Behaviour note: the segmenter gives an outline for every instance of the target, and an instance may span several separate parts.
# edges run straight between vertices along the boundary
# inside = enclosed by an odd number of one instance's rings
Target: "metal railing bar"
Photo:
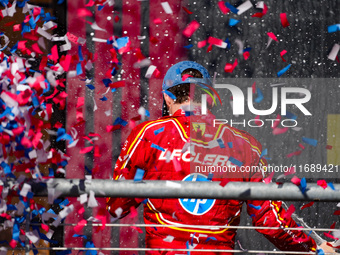
[[[207,225],[190,225],[188,224],[183,226],[181,225],[170,225],[148,224],[126,224],[110,223],[106,223],[105,226],[110,227],[164,227],[169,227],[194,228],[198,228],[196,227],[211,229],[211,228],[215,228],[242,229],[253,230],[260,229],[264,229],[275,230],[280,229],[291,230],[312,231],[328,232],[333,231],[340,231],[339,229],[321,228],[314,228],[292,227],[286,227],[282,228],[278,227],[268,227],[262,226],[264,227],[256,226],[236,226],[214,225],[215,226]],[[91,226],[96,227],[102,226],[105,224],[97,223],[92,223]],[[68,226],[75,226],[78,224],[74,223],[69,223],[71,224],[61,224],[59,225]],[[41,223],[33,223],[29,225],[35,226],[40,225],[41,225]],[[48,224],[46,225],[52,225],[52,223]],[[89,224],[84,225],[88,227]]]
[[[135,182],[131,180],[116,181],[105,179],[96,179],[88,180],[54,178],[44,182],[31,181],[32,190],[36,196],[48,196],[48,189],[53,189],[62,196],[77,197],[85,193],[94,192],[95,196],[100,197],[124,197],[147,198],[190,198],[213,199],[259,200],[279,200],[302,201],[317,201],[340,202],[340,184],[333,184],[335,191],[329,187],[324,189],[315,183],[309,183],[304,193],[294,183],[284,183],[279,185],[275,183],[266,184],[257,182],[230,182],[224,187],[220,186],[218,182],[194,182],[172,181],[149,181]]]
[[[133,248],[111,247],[113,248],[107,247],[86,248],[80,247],[43,247],[39,248],[35,248],[35,250],[42,250],[63,251],[67,250],[84,251],[88,251],[92,250],[97,251],[97,250],[108,251],[177,251],[204,252],[222,252],[245,253],[257,253],[278,254],[315,254],[315,252],[310,252],[288,251],[277,251],[255,250],[245,250],[211,249],[181,249],[159,248]],[[19,249],[13,249],[16,250],[21,250]]]

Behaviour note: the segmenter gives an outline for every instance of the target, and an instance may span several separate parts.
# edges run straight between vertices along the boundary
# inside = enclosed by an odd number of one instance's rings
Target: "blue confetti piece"
[[[150,112],[149,111],[145,109],[145,115],[146,117],[150,117]]]
[[[250,205],[248,206],[257,210],[260,210],[261,208],[261,206],[256,206],[252,204],[247,204]]]
[[[117,117],[113,125],[120,125],[125,126],[129,123],[128,122],[124,120],[119,117]]]
[[[91,84],[87,84],[89,85],[85,85],[91,90],[94,90],[96,88]]]
[[[318,249],[317,252],[318,255],[324,255],[325,254],[323,250],[324,249]]]
[[[137,182],[142,180],[144,176],[145,171],[143,169],[137,168],[137,170],[134,177],[134,182]]]
[[[165,153],[165,149],[153,143],[152,143],[151,147],[157,149],[161,151],[164,151]]]
[[[227,143],[229,148],[233,148],[233,143],[231,142],[229,142]]]
[[[13,230],[11,231],[13,231],[12,235],[12,239],[16,240],[14,241],[19,241],[20,227],[21,226],[17,223],[16,222],[13,226]]]
[[[263,99],[264,97],[262,92],[258,87],[256,91],[257,92],[257,96],[254,101],[257,103],[260,103]]]
[[[85,170],[87,173],[92,175],[92,171],[86,166],[85,165]]]
[[[87,250],[85,254],[86,255],[97,255],[98,251],[97,253],[97,250]],[[94,242],[88,241],[85,246],[85,248],[95,248],[95,245],[92,243]]]
[[[78,47],[78,52],[79,60],[82,61],[84,60],[82,53],[82,47],[80,44]]]
[[[115,48],[120,49],[126,46],[129,41],[129,37],[123,37],[116,39],[116,42],[118,47]]]
[[[63,0],[58,0],[57,4],[59,5],[63,3],[65,1]]]
[[[217,138],[218,145],[219,143],[220,148],[226,148],[224,144],[222,139],[220,137],[218,140]]]
[[[235,20],[237,19],[230,18],[229,21],[229,26],[232,26],[230,27],[234,26],[240,22],[240,20]]]
[[[7,210],[17,210],[17,209],[14,205],[10,204],[7,204]]]
[[[194,112],[192,111],[185,111],[185,116],[195,116]]]
[[[187,241],[186,244],[186,249],[190,249],[189,245],[189,241]],[[187,255],[190,255],[190,251],[187,251]]]
[[[303,177],[300,182],[300,189],[303,194],[305,193],[307,186],[306,179],[307,178]]]
[[[72,237],[80,237],[86,239],[87,239],[87,236],[85,235],[74,234]]]
[[[117,72],[115,67],[114,66],[111,72],[111,75],[114,76],[115,76]]]
[[[232,157],[230,157],[229,160],[231,163],[240,167],[243,165],[243,162],[240,161]]]
[[[336,24],[328,26],[328,33],[332,33],[335,32],[340,31],[340,24]]]
[[[227,40],[223,41],[227,43],[227,49],[230,49],[231,48],[231,44],[228,38],[225,39]]]
[[[297,116],[292,113],[288,111],[287,110],[286,115],[283,115],[289,119],[293,119],[296,120],[297,118]]]
[[[207,179],[209,181],[211,181],[213,177],[213,173],[209,173]]]
[[[98,7],[98,11],[101,11],[104,7],[104,5],[99,5]]]
[[[171,99],[176,100],[176,96],[169,91],[165,90],[164,89],[163,93],[167,94]]]
[[[69,200],[67,199],[66,199],[60,203],[59,204],[60,208],[62,209],[63,208],[69,204]]]
[[[207,242],[211,240],[217,241],[218,240],[214,237],[209,237],[204,241]]]
[[[1,161],[1,167],[3,168],[4,172],[6,175],[11,173],[11,169],[9,165],[3,161],[2,163]]]
[[[248,47],[244,49],[243,52],[250,52],[251,48],[249,47]]]
[[[158,135],[160,133],[164,131],[165,127],[163,127],[154,131],[154,135]]]
[[[318,142],[317,141],[317,140],[311,138],[303,137],[302,136],[302,141],[306,143],[315,147],[316,147]]]
[[[227,1],[225,4],[228,9],[232,12],[236,14],[237,14],[239,10],[235,7],[229,3]]]
[[[108,99],[104,96],[101,98],[99,99],[102,101],[107,101]]]
[[[190,44],[182,47],[185,47],[183,48],[189,49],[193,47],[193,46],[194,45]]]
[[[104,83],[105,87],[109,87],[109,84],[113,82],[109,79],[103,79],[102,82]]]
[[[291,66],[291,64],[290,64],[284,68],[277,73],[278,78],[279,77],[283,75]]]
[[[193,246],[193,241],[195,234],[195,232],[192,236],[191,241],[191,246]]]
[[[112,88],[111,91],[112,93],[116,91],[117,89],[116,88]]]
[[[70,250],[67,250],[63,251],[58,251],[57,250],[56,255],[65,255],[70,254],[73,252]]]
[[[260,157],[261,158],[266,155],[267,155],[268,151],[267,149],[264,149],[261,154]]]
[[[77,75],[81,75],[83,73],[81,65],[81,63],[79,62],[76,67],[76,71]]]
[[[335,190],[335,188],[333,184],[334,183],[328,183],[328,186],[333,190]]]

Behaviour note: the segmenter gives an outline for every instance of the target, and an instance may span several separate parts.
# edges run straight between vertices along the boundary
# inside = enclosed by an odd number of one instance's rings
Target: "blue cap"
[[[206,68],[205,68],[201,65],[195,62],[191,61],[183,61],[176,64],[169,68],[165,76],[163,81],[162,88],[163,91],[167,90],[172,87],[182,84],[191,83],[195,83],[206,84],[211,85],[211,81],[210,76]],[[198,70],[203,76],[203,78],[197,78],[189,77],[184,80],[182,80],[182,75],[181,75],[184,70],[189,69],[189,68]]]

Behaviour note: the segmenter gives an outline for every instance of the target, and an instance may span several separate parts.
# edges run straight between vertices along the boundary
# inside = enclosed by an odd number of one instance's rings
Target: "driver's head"
[[[201,101],[202,88],[207,88],[205,85],[211,86],[210,76],[207,70],[201,65],[195,62],[191,61],[183,61],[176,64],[169,68],[164,78],[162,87],[163,93],[169,96],[173,99],[175,104],[181,104],[191,101],[195,102],[200,103]],[[168,115],[167,109],[164,103],[163,106],[163,116]]]

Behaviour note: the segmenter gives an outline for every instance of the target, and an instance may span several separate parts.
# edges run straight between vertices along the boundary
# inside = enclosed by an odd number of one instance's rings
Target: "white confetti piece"
[[[81,204],[83,204],[88,201],[88,197],[87,193],[83,193],[85,194],[81,194],[79,197],[79,199],[78,202],[79,200]]]
[[[173,14],[172,10],[168,2],[161,2],[161,4],[163,8],[163,9],[165,12],[165,13],[169,14]]]
[[[91,27],[93,30],[97,30],[106,32],[106,30],[102,28],[99,27],[96,22],[93,22],[91,26]]]
[[[33,230],[35,231],[26,232],[26,235],[29,240],[33,243],[35,243],[39,241],[40,239],[39,235],[37,231],[38,230]]]
[[[153,73],[156,69],[156,66],[152,65],[150,65],[145,75],[146,78],[151,78],[151,77]]]
[[[334,44],[334,45],[331,51],[328,56],[328,60],[329,59],[334,61],[336,59],[336,55],[337,56],[340,49],[340,45],[338,44]]]
[[[72,204],[68,206],[67,206],[62,210],[59,212],[59,217],[63,219],[64,218],[71,213],[74,209],[74,205]]]
[[[30,192],[31,190],[31,185],[30,185],[26,183],[25,182],[19,194],[24,197],[26,197],[29,191]]]
[[[38,27],[37,32],[39,34],[46,38],[46,39],[51,40],[52,40],[52,35],[47,32],[40,27]]]
[[[90,194],[88,200],[88,207],[97,207],[98,205],[97,200],[96,200],[94,192],[91,190],[90,189]]]
[[[163,241],[168,242],[172,242],[174,239],[174,237],[170,235],[167,236],[167,237],[163,239]]]
[[[181,184],[170,181],[166,181],[166,186],[168,187],[177,188],[181,188]]]
[[[253,7],[252,3],[248,0],[237,7],[238,11],[237,14],[240,15],[248,10]]]

